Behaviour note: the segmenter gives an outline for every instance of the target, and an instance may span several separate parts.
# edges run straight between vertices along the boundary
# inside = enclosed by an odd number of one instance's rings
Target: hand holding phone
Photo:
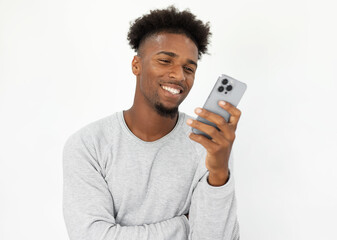
[[[236,107],[243,95],[247,87],[245,83],[239,81],[229,76],[222,74],[218,79],[215,84],[203,107],[205,109],[221,116],[228,122],[230,117],[229,113],[218,105],[218,102],[221,100],[228,102]],[[219,128],[213,123],[199,116],[198,116],[196,120],[212,126],[219,130]],[[202,134],[209,139],[213,139],[209,135],[195,128],[192,128],[192,132],[196,134]]]

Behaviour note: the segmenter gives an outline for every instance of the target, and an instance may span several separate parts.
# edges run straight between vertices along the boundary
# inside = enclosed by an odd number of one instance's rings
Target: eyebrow
[[[173,52],[161,51],[159,52],[155,55],[163,54],[167,55],[171,57],[176,57],[180,56]],[[197,63],[194,61],[190,59],[187,59],[188,63],[195,65],[197,68]]]

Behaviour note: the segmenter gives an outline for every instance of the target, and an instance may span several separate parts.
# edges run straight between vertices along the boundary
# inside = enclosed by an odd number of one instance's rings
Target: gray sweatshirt
[[[226,184],[217,187],[209,185],[207,179],[209,172],[205,166],[206,148],[188,138],[191,129],[186,123],[187,118],[193,118],[179,111],[178,123],[171,132],[160,139],[152,142],[146,142],[138,138],[130,131],[125,122],[122,110],[111,115],[88,124],[69,136],[64,146],[63,153],[63,212],[67,230],[71,240],[160,240],[164,239],[171,240],[222,240],[239,239],[239,228],[236,211],[237,207],[234,188],[234,180],[232,172],[232,153],[229,161],[230,177]],[[184,214],[189,213],[189,220]]]

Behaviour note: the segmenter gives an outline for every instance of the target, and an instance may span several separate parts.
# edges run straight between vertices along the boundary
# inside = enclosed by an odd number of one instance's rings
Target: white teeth
[[[181,91],[170,87],[164,86],[162,86],[162,88],[168,91],[173,94],[179,94],[180,92]]]

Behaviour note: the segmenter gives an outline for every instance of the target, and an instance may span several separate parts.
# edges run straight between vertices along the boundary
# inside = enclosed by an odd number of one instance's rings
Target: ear
[[[140,74],[141,70],[141,61],[140,57],[136,55],[136,57],[135,55],[132,61],[132,71],[134,75],[138,76]]]

